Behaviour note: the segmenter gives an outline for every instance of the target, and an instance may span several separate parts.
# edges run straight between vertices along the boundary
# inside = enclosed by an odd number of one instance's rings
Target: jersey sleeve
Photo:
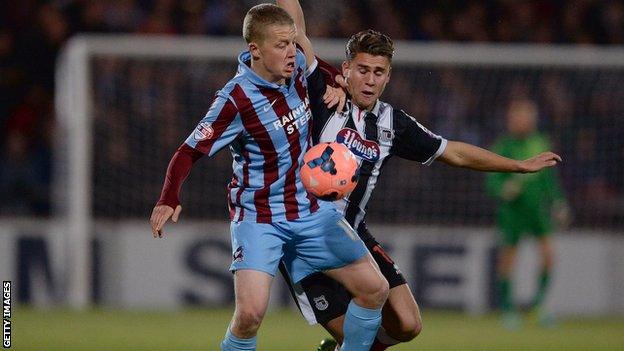
[[[224,147],[230,144],[242,131],[243,127],[239,112],[234,102],[225,95],[219,92],[216,97],[206,115],[198,124],[185,141],[185,144],[206,155],[211,156],[215,154]]]
[[[188,176],[193,165],[203,154],[183,143],[178,149],[171,159],[166,173],[160,197],[156,205],[166,205],[174,209],[180,204],[179,194],[182,184]]]
[[[180,204],[179,195],[182,184],[189,174],[193,164],[204,155],[212,156],[222,148],[231,143],[242,130],[242,123],[237,109],[232,101],[219,92],[206,115],[198,124],[191,134],[175,153],[170,161],[165,177],[162,190],[157,205],[167,205],[175,209]]]
[[[340,87],[340,85],[335,81],[335,77],[342,74],[339,70],[329,63],[318,57],[316,57],[317,63],[318,61],[318,66],[325,79],[325,84],[334,87]]]
[[[316,68],[317,64],[316,60],[308,65],[306,61],[306,57],[301,46],[297,45],[296,55],[295,60],[296,69],[302,69],[305,74],[307,78],[313,71]]]
[[[390,153],[405,159],[417,161],[429,166],[434,160],[444,152],[447,144],[447,140],[438,135],[434,134],[402,110],[394,110],[394,125],[395,135]]]
[[[311,99],[323,101],[321,100],[326,91],[328,85],[334,87],[339,87],[338,83],[335,82],[335,77],[341,73],[329,63],[317,57],[316,58],[314,65],[311,69],[307,78],[308,82],[308,90]]]
[[[310,106],[312,113],[312,120],[313,124],[312,131],[312,136],[313,144],[317,144],[319,141],[321,132],[324,126],[335,111],[336,107],[329,109],[323,100],[323,97],[327,88],[325,71],[321,67],[320,65],[316,65],[307,78],[308,86],[308,92],[310,100]]]

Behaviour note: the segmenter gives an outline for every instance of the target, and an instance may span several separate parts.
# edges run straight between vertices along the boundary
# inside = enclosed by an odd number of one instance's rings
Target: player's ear
[[[349,61],[344,60],[342,64],[342,75],[348,80],[350,73],[350,66]]]
[[[251,55],[253,60],[257,60],[259,59],[261,55],[260,51],[259,46],[256,42],[250,42],[248,45],[249,51]]]

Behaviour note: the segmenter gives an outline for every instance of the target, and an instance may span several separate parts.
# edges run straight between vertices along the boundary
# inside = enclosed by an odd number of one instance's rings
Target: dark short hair
[[[244,19],[243,26],[243,36],[246,42],[249,43],[253,41],[261,41],[264,39],[266,32],[266,27],[270,25],[294,25],[294,21],[290,15],[283,9],[273,4],[264,3],[252,7],[247,13]]]
[[[371,29],[358,32],[349,38],[346,47],[346,56],[347,60],[351,60],[359,53],[365,53],[376,56],[386,56],[391,62],[394,54],[394,45],[392,39],[386,35]]]

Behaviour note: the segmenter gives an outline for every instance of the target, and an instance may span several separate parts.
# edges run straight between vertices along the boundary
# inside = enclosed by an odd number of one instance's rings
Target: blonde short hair
[[[290,15],[283,9],[273,4],[264,3],[252,7],[247,13],[244,19],[243,26],[243,37],[247,43],[254,42],[263,41],[266,33],[266,27],[270,25],[294,25],[294,21]]]

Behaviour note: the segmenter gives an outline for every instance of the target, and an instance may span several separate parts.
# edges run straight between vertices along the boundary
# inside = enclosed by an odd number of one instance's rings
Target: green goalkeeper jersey
[[[547,168],[539,172],[527,174],[505,173],[492,173],[488,175],[486,184],[488,193],[499,201],[498,222],[501,232],[505,236],[504,241],[509,244],[516,244],[522,234],[529,233],[539,236],[547,234],[552,230],[551,210],[554,203],[565,200],[554,168]],[[542,152],[550,150],[550,143],[546,137],[538,133],[534,133],[523,139],[506,136],[497,141],[493,147],[494,152],[509,158],[523,160],[534,156]],[[517,189],[509,197],[509,188]]]

